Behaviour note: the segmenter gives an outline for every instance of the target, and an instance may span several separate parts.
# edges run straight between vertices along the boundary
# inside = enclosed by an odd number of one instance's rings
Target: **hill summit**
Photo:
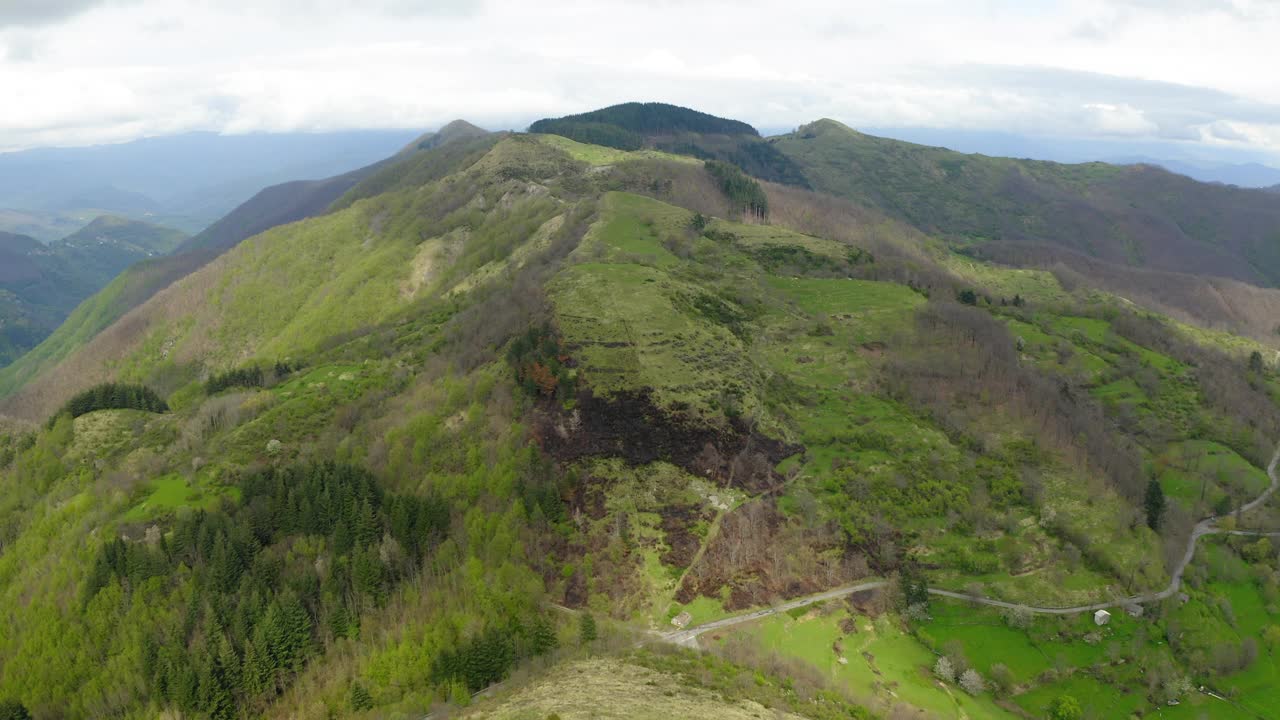
[[[718,160],[728,162],[762,179],[803,187],[809,186],[798,166],[763,139],[755,128],[744,122],[719,117],[680,106],[653,102],[631,102],[581,114],[537,121],[529,127],[529,132],[560,135],[580,142],[631,151],[648,148],[710,160]]]

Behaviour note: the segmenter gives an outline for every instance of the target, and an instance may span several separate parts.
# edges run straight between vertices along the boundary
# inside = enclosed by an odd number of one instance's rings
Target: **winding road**
[[[1124,607],[1167,599],[1179,591],[1186,568],[1192,559],[1199,538],[1211,534],[1280,537],[1280,532],[1260,532],[1222,529],[1216,526],[1222,516],[1209,516],[1195,525],[1188,540],[1186,551],[1172,572],[1170,584],[1161,590],[1096,604],[1071,607],[1036,607],[929,587],[930,594],[1006,609],[1024,609],[1036,614],[1063,615],[1082,613],[1117,607]],[[663,641],[696,648],[698,636],[707,632],[733,626],[824,601],[839,598],[853,593],[885,586],[889,581],[875,580],[841,587],[790,601],[767,608],[751,611],[692,627],[659,634]],[[1280,457],[1279,446],[1266,469],[1271,483],[1259,496],[1237,509],[1242,513],[1250,511],[1262,505],[1280,486],[1276,472]]]

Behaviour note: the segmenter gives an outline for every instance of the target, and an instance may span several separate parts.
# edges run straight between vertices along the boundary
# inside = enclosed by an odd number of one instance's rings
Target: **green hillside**
[[[821,120],[767,141],[800,166],[811,187],[877,208],[944,240],[951,248],[991,263],[1051,270],[1065,286],[1090,285],[1184,321],[1238,333],[1274,345],[1280,291],[1275,290],[1280,265],[1272,255],[1280,234],[1280,213],[1266,192],[1197,182],[1152,166],[1119,166],[1096,163],[1076,165],[971,155],[866,135],[831,120]]]
[[[0,431],[0,699],[20,703],[36,718],[620,717],[1037,718],[1075,703],[1090,717],[1240,717],[1241,709],[1264,717],[1280,673],[1266,654],[1277,620],[1276,550],[1266,538],[1209,534],[1199,540],[1180,589],[1131,618],[1121,600],[1168,587],[1199,518],[1239,507],[1268,487],[1267,463],[1280,436],[1280,375],[1258,342],[1173,321],[1088,284],[1065,285],[1051,272],[995,266],[955,252],[950,233],[927,234],[883,208],[767,182],[647,138],[637,149],[595,145],[555,132],[475,136],[398,155],[355,185],[325,213],[257,233],[111,320],[130,284],[115,284],[80,309],[1,409],[26,421]],[[660,107],[625,106],[591,119],[643,135],[681,119],[699,137],[736,127]],[[1280,512],[1271,499],[1213,529],[1280,528]],[[1112,608],[1110,624],[1094,625],[1093,604]],[[788,600],[783,611],[747,615]]]
[[[1057,246],[1118,265],[1229,278],[1267,286],[1280,285],[1280,258],[1274,254],[1280,234],[1280,210],[1265,192],[1197,182],[1150,165],[1119,166],[1097,163],[1074,165],[973,155],[865,135],[832,120],[821,120],[770,140],[772,146],[799,165],[812,187],[876,207],[960,247],[999,243],[1027,246],[1028,253],[1037,245]]]
[[[483,136],[488,133],[463,121],[456,121],[436,132],[427,134],[399,154],[379,163],[325,180],[291,182],[267,188],[197,235],[183,240],[170,255],[148,259],[126,269],[107,286],[78,306],[46,340],[36,333],[15,346],[13,363],[0,369],[0,397],[12,395],[33,378],[50,369],[116,321],[177,280],[192,273],[247,238],[275,227],[322,214],[351,202],[350,198],[379,192],[407,177],[411,179],[446,173],[477,157],[469,146],[456,153],[453,143],[481,137],[480,146],[487,149]],[[388,186],[372,189],[362,183],[371,178]],[[21,326],[14,325],[15,336]]]

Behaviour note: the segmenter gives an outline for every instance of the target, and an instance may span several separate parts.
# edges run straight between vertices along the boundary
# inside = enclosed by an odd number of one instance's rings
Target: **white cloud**
[[[1280,88],[1267,70],[1280,59],[1273,40],[1280,35],[1280,9],[1265,0],[905,0],[893,3],[831,0],[643,0],[636,1],[398,0],[97,0],[0,0],[0,150],[47,144],[79,144],[198,129],[230,131],[399,127],[429,128],[459,116],[493,127],[521,127],[530,120],[634,99],[671,101],[773,128],[791,126],[825,115],[863,126],[909,125],[1099,136],[1191,138],[1196,141],[1280,152]]]
[[[1089,125],[1102,135],[1124,135],[1139,136],[1150,135],[1158,132],[1159,127],[1147,119],[1142,111],[1128,105],[1115,105],[1104,103],[1090,103],[1083,106],[1086,111]]]

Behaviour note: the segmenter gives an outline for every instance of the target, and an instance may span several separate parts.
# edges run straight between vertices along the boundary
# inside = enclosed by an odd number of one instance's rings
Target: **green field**
[[[203,509],[215,509],[225,498],[234,502],[238,495],[234,487],[215,490],[192,485],[187,478],[177,474],[171,474],[156,479],[150,483],[151,492],[142,500],[121,516],[121,522],[134,522],[156,517],[180,508]]]
[[[1153,459],[1152,468],[1166,494],[1189,509],[1197,509],[1205,515],[1226,498],[1236,504],[1242,498],[1252,498],[1261,493],[1270,483],[1264,470],[1253,465],[1233,450],[1216,442],[1204,440],[1190,440],[1169,445],[1166,450]]]
[[[937,682],[931,672],[936,656],[913,638],[901,631],[890,617],[870,618],[863,615],[850,615],[840,607],[814,609],[796,619],[786,614],[772,616],[729,633],[711,637],[710,643],[728,643],[738,634],[750,638],[766,650],[801,659],[816,668],[832,681],[875,707],[892,707],[902,703],[934,713],[943,718],[1012,718],[1016,716],[1001,708],[987,694],[971,697],[957,687],[947,687]],[[847,618],[855,624],[857,630],[846,635],[840,623]],[[838,644],[841,654],[834,649]]]

